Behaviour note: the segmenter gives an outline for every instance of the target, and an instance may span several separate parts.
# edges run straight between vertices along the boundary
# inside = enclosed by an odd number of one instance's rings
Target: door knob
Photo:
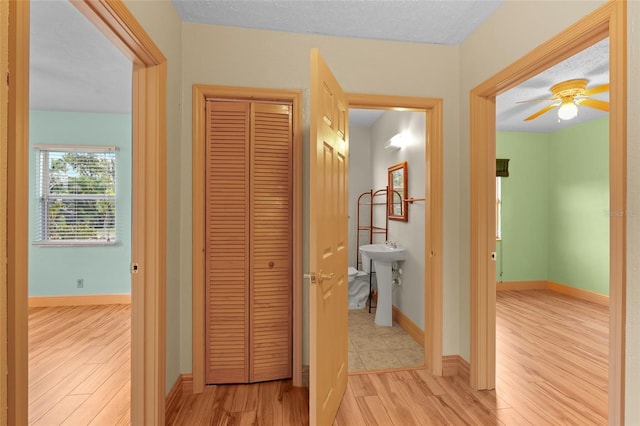
[[[329,280],[333,279],[335,275],[333,272],[329,273],[326,273],[322,271],[320,271],[319,278],[319,282],[321,282],[325,280]]]
[[[319,272],[321,273],[317,274],[315,272],[311,272],[309,275],[305,274],[304,277],[310,279],[311,284],[319,284],[325,280],[330,280],[331,278],[332,280],[335,275],[332,271],[332,273],[326,273],[322,271]]]

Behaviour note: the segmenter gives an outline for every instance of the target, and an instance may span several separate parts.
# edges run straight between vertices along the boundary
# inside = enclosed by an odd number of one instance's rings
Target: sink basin
[[[360,252],[365,254],[366,256],[375,261],[389,262],[400,261],[405,260],[406,256],[406,249],[402,247],[395,248],[384,244],[369,244],[367,245],[363,245],[359,247]]]
[[[369,262],[368,258],[372,260],[375,268],[378,291],[378,299],[376,308],[375,323],[380,326],[392,326],[392,263],[405,260],[406,256],[406,249],[402,247],[392,247],[385,244],[370,244],[359,247],[364,262]]]

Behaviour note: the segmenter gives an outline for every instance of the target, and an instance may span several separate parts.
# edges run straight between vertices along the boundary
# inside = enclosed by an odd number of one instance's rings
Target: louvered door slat
[[[252,309],[250,333],[251,360],[250,375],[251,381],[273,380],[291,377],[291,358],[292,354],[291,337],[291,262],[292,174],[292,131],[290,106],[255,103],[253,111],[252,145],[251,208],[251,303]]]
[[[206,380],[208,384],[219,383],[240,383],[249,381],[249,297],[247,284],[249,277],[249,210],[247,198],[249,191],[249,174],[247,166],[250,154],[249,104],[244,102],[211,102],[207,103],[206,195],[206,284],[205,321]]]

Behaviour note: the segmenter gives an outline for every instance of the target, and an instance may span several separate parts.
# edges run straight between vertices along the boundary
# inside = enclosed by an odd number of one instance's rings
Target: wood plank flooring
[[[350,375],[348,387],[333,426],[379,425],[384,426],[439,425],[593,425],[607,424],[607,372],[608,310],[604,307],[543,290],[521,292],[497,292],[497,386],[495,391],[474,391],[458,377],[433,377],[422,369],[386,372],[356,373]],[[306,389],[292,388],[289,381],[247,385],[209,386],[203,394],[184,396],[181,410],[167,422],[173,425],[303,425],[308,424],[308,400]]]
[[[608,308],[545,290],[520,291],[502,291],[497,293],[497,385],[494,391],[474,391],[458,377],[433,377],[420,368],[401,371],[350,374],[347,391],[334,423],[335,426],[379,425],[385,426],[432,425],[603,425],[607,423],[608,344]],[[129,354],[130,312],[128,306],[103,307],[34,308],[30,310],[30,424],[105,425],[129,424]],[[308,394],[306,388],[294,388],[289,380],[246,385],[210,386],[200,395],[182,395],[181,409],[166,420],[170,425],[308,425]]]
[[[242,385],[221,385],[207,386],[202,394],[183,396],[180,410],[166,418],[166,425],[262,425],[266,426],[287,425],[308,425],[308,388],[293,387],[290,380],[285,380]]]
[[[29,425],[128,425],[130,414],[130,325],[131,311],[129,305],[104,305],[100,306],[82,306],[29,308]]]
[[[501,398],[531,424],[607,424],[608,412],[608,354],[609,316],[607,307],[565,296],[549,290],[531,290],[527,291],[497,291],[497,354],[496,391]]]

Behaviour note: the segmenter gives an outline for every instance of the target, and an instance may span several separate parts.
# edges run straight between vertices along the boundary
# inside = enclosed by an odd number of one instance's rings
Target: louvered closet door
[[[291,107],[287,105],[265,104],[253,104],[252,117],[251,217],[251,271],[250,378],[252,382],[287,378],[291,377],[292,331],[291,261],[292,251],[291,221],[292,215],[292,130]]]
[[[291,377],[292,353],[292,237],[291,230],[292,206],[292,115],[290,106],[264,103],[209,101],[207,105],[206,211],[206,298],[205,306],[206,352],[206,383],[211,384],[257,382]]]
[[[250,156],[250,107],[249,103],[221,102],[207,102],[206,193],[206,265],[205,337],[206,380],[207,384],[220,383],[238,383],[247,382],[249,378],[249,290],[247,283],[249,279],[249,171],[248,164]]]

